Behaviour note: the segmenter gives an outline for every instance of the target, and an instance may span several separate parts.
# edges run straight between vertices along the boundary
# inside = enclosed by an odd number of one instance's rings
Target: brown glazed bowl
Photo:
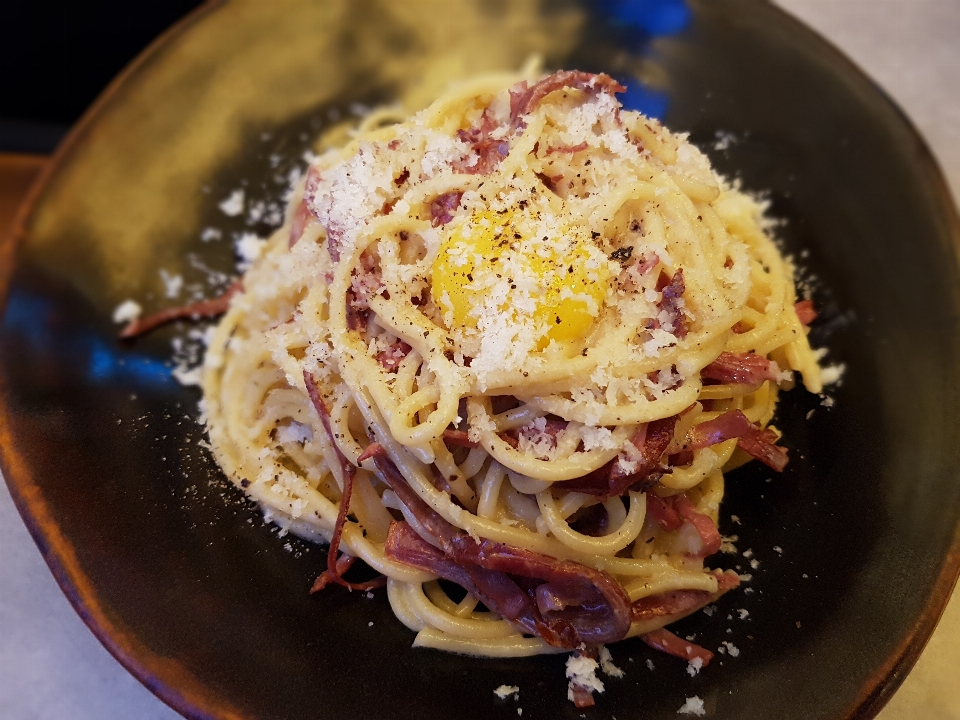
[[[943,180],[922,140],[897,108],[840,53],[778,9],[759,0],[701,0],[669,3],[605,2],[332,0],[284,3],[226,2],[205,6],[156,43],[104,94],[59,151],[2,249],[0,336],[0,440],[4,473],[15,502],[54,575],[86,623],[122,664],[186,717],[227,719],[502,718],[633,718],[674,717],[688,696],[699,696],[713,719],[872,717],[908,672],[939,617],[960,569],[960,334],[960,228]],[[704,147],[719,169],[768,197],[785,250],[796,257],[821,312],[811,337],[847,370],[828,400],[798,391],[783,396],[777,418],[793,460],[781,476],[752,465],[730,474],[721,528],[758,559],[725,556],[718,561],[753,574],[747,588],[727,595],[712,618],[698,612],[678,629],[709,648],[737,646],[693,678],[682,663],[630,640],[610,648],[627,677],[609,680],[594,709],[580,712],[567,701],[563,656],[488,661],[411,648],[413,637],[392,615],[382,591],[372,599],[334,587],[311,597],[307,591],[324,563],[323,551],[278,535],[224,478],[202,443],[197,391],[171,378],[171,343],[186,327],[167,327],[134,342],[118,341],[111,315],[118,303],[134,297],[149,311],[170,304],[158,271],[182,275],[188,286],[234,268],[232,235],[271,229],[263,218],[223,215],[217,204],[241,187],[248,207],[280,200],[289,173],[319,131],[360,108],[401,100],[416,109],[452,77],[518,67],[532,52],[543,55],[545,67],[609,72],[629,85],[624,103],[657,115]],[[500,684],[519,685],[519,701],[494,697]],[[208,226],[222,230],[221,240],[200,239]]]

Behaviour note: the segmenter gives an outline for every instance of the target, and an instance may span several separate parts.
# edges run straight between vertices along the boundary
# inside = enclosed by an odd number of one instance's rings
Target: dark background
[[[0,152],[49,153],[113,77],[159,34],[189,11],[203,3],[199,0],[0,0]]]

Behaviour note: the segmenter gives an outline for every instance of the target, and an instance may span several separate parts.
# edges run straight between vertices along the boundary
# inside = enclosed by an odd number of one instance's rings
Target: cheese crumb
[[[171,299],[178,296],[183,285],[183,278],[180,274],[174,275],[170,274],[164,269],[159,270],[160,275],[165,287],[165,296]]]
[[[595,427],[583,426],[581,429],[581,436],[584,447],[584,451],[588,452],[594,449],[609,450],[617,449],[619,445],[610,429],[603,427]]]
[[[494,692],[500,699],[505,699],[511,695],[514,695],[517,700],[519,699],[519,686],[509,685],[503,684],[494,690]]]
[[[237,189],[231,193],[229,197],[222,201],[218,206],[223,213],[230,217],[236,217],[243,213],[245,198],[243,189]]]
[[[113,313],[113,323],[125,323],[133,321],[139,318],[142,312],[142,308],[135,300],[129,299],[117,305]]]
[[[235,249],[237,254],[241,260],[240,266],[242,270],[258,259],[262,254],[263,250],[266,245],[266,241],[259,238],[254,233],[242,233],[237,238],[235,242]]]
[[[584,655],[574,654],[567,658],[565,675],[569,679],[568,688],[568,698],[572,703],[574,699],[574,686],[577,685],[589,691],[604,692],[604,683],[595,675],[599,665],[597,661]]]
[[[289,425],[281,425],[277,427],[277,440],[282,443],[296,442],[301,444],[313,440],[313,432],[311,426],[295,421],[291,421]]]
[[[836,384],[840,382],[846,369],[846,365],[841,363],[841,364],[826,366],[821,369],[821,379],[824,386]]]
[[[613,662],[611,654],[609,650],[606,646],[601,646],[599,653],[599,659],[600,667],[603,673],[611,677],[622,678],[625,674],[623,670],[616,666]]]
[[[724,650],[732,657],[738,657],[740,653],[739,649],[731,642],[727,641],[722,642],[723,647],[720,648],[720,652],[724,652]]]
[[[184,365],[178,365],[171,370],[174,377],[182,386],[200,386],[202,379],[202,366],[198,366],[191,369]]]
[[[699,657],[695,657],[689,661],[686,670],[690,676],[694,676],[698,674],[700,670],[703,666],[703,660]]]
[[[677,714],[683,714],[701,716],[705,715],[704,702],[697,696],[696,696],[686,698],[684,705],[677,711]]]
[[[729,536],[721,536],[722,543],[720,549],[721,552],[725,554],[736,554],[738,551],[735,544],[739,539],[737,535],[733,535]]]
[[[218,240],[222,238],[222,232],[220,229],[212,227],[206,227],[201,233],[200,238],[202,242],[209,242],[214,240]]]

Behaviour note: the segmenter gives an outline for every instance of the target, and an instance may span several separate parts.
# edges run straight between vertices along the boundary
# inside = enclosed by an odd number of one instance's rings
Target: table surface
[[[87,629],[58,588],[16,512],[5,485],[0,482],[0,639],[0,717],[12,720],[176,720],[179,716],[146,690],[114,660]],[[932,147],[960,205],[960,40],[960,0],[776,0],[779,5],[800,18],[841,48],[903,107]],[[922,717],[940,720],[960,720],[960,689],[955,678],[960,662],[960,592],[955,592],[938,628],[917,665],[880,716],[881,720],[903,720]],[[2,204],[16,186],[28,183],[41,164],[37,158],[7,159],[4,168],[5,187],[0,180],[0,233],[4,232],[12,209]]]

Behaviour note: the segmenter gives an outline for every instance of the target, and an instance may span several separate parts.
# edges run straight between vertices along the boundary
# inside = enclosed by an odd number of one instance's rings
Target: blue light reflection
[[[688,26],[692,18],[692,13],[685,0],[602,0],[601,4],[605,12],[622,23],[642,30],[652,36],[672,35],[681,31]]]
[[[618,96],[625,109],[639,111],[650,118],[662,119],[665,115],[669,105],[668,93],[651,89],[636,80],[632,80],[626,85],[627,90]]]
[[[679,33],[688,27],[694,15],[685,0],[600,0],[598,7],[606,16],[611,25],[622,32],[625,45],[638,55],[648,54],[650,42],[655,38]],[[669,96],[667,92],[645,85],[635,78],[617,78],[628,90],[619,97],[625,108],[639,111],[650,117],[664,119],[669,107]]]
[[[67,381],[71,378],[79,378],[91,385],[129,386],[151,391],[166,392],[179,387],[164,361],[139,352],[93,327],[82,320],[80,314],[70,317],[65,314],[62,299],[58,302],[52,297],[14,289],[8,297],[0,328],[0,341],[4,348],[5,362],[12,364],[15,372],[21,376],[47,376],[46,370],[55,369],[54,376]]]

